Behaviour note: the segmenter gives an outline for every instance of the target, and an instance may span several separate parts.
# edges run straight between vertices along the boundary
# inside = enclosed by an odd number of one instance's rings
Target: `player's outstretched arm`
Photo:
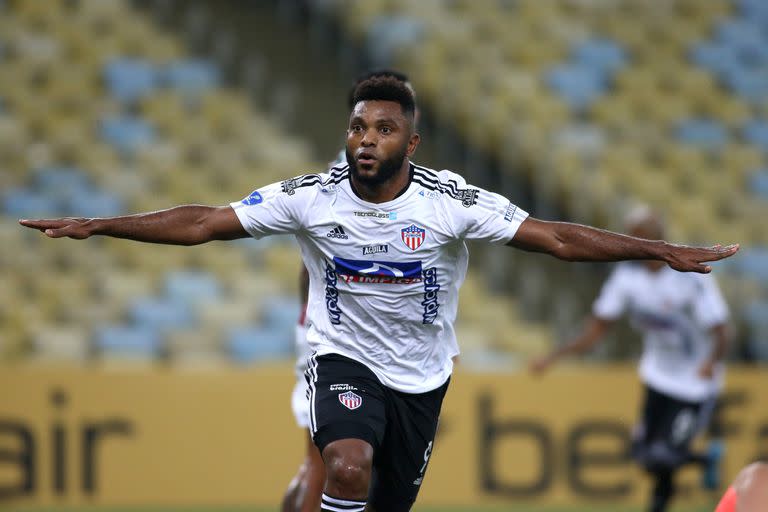
[[[590,351],[601,341],[612,323],[611,321],[594,316],[590,316],[584,329],[581,334],[564,344],[554,350],[546,356],[535,359],[529,366],[530,371],[535,374],[540,374],[544,372],[561,358],[572,355],[580,355]]]
[[[51,238],[69,237],[75,239],[85,239],[95,235],[100,235],[133,240],[150,243],[180,245],[195,245],[215,240],[228,240],[249,237],[231,206],[216,207],[197,205],[185,205],[164,210],[125,216],[106,218],[71,218],[24,220],[19,221],[21,225],[41,231]]]
[[[739,250],[738,244],[725,246],[697,247],[673,244],[660,240],[645,240],[574,223],[544,221],[529,217],[521,225],[514,237],[507,245],[529,251],[546,253],[566,261],[609,261],[632,260],[658,260],[666,262],[670,267],[678,271],[706,273],[711,272],[711,266],[703,264],[729,257]]]

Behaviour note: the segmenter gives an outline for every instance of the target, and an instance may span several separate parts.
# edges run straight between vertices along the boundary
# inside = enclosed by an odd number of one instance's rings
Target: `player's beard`
[[[352,177],[358,182],[370,186],[377,186],[391,179],[402,167],[406,157],[407,151],[407,144],[401,150],[386,160],[380,160],[378,170],[374,176],[367,176],[361,175],[353,155],[347,146],[345,152],[347,161],[349,165]]]

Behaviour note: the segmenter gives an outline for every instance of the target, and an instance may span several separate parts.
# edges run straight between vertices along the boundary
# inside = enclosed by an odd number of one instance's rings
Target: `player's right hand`
[[[90,237],[92,233],[88,226],[90,219],[82,218],[62,218],[58,219],[33,219],[35,220],[23,219],[19,220],[20,224],[26,227],[39,230],[47,236],[51,238],[58,238],[67,237],[80,240]]]

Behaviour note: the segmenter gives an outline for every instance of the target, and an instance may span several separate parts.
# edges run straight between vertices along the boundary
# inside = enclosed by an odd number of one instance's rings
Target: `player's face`
[[[376,185],[386,182],[401,170],[407,169],[406,159],[412,155],[418,143],[418,135],[413,133],[412,124],[396,101],[375,101],[361,101],[355,107],[352,113],[347,134],[346,154],[351,173],[357,181],[370,185]]]

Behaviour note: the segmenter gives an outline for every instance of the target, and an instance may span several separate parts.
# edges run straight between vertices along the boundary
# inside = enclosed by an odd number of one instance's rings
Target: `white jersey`
[[[699,369],[713,351],[710,328],[727,322],[728,308],[713,276],[705,274],[681,273],[666,266],[655,272],[639,263],[619,263],[606,282],[593,306],[593,313],[600,318],[613,320],[628,309],[632,326],[643,332],[643,351],[639,365],[639,373],[642,380],[653,389],[681,400],[701,401],[717,393],[722,385],[723,373],[722,365],[718,365],[714,379],[705,379],[699,376]]]
[[[291,405],[294,416],[297,423],[300,427],[306,428],[310,425],[309,412],[309,402],[307,399],[307,383],[304,374],[308,367],[308,364],[312,351],[309,347],[306,336],[307,332],[306,327],[302,322],[295,327],[295,352],[297,356],[296,362],[294,367],[296,376],[296,381],[291,398]]]
[[[348,165],[336,167],[323,174],[308,174],[258,189],[242,201],[231,204],[244,228],[256,239],[270,234],[293,233],[297,238],[310,279],[307,336],[310,347],[319,355],[336,353],[365,364],[387,386],[407,393],[422,393],[438,388],[448,379],[452,370],[452,357],[459,354],[454,329],[460,287],[465,277],[469,257],[465,240],[482,240],[502,244],[509,242],[528,214],[500,195],[468,185],[461,176],[446,170],[439,172],[411,164],[411,180],[406,190],[393,200],[383,203],[371,203],[359,198],[350,186]]]

